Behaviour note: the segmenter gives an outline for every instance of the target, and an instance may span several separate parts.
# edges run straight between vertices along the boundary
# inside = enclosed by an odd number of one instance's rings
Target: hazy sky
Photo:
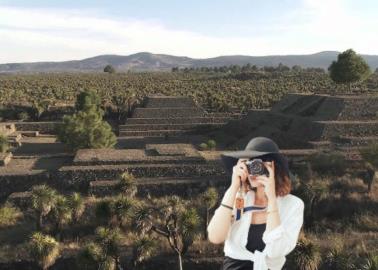
[[[133,0],[114,1],[109,0],[61,1],[48,0],[0,1],[0,63],[42,61],[55,61],[81,59],[101,54],[117,54],[126,55],[143,51],[201,58],[235,54],[252,55],[295,54],[308,54],[326,50],[342,51],[351,48],[362,54],[378,54],[378,0],[199,0]]]

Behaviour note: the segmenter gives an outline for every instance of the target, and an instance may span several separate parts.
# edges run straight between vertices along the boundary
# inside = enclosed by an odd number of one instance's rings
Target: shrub
[[[207,150],[208,149],[208,145],[205,143],[201,143],[199,146],[201,150]]]
[[[23,121],[28,120],[30,117],[28,113],[26,112],[21,112],[17,114],[17,119]]]
[[[210,149],[215,149],[216,145],[216,144],[215,140],[209,140],[208,139],[207,144]]]
[[[4,204],[0,209],[0,228],[2,227],[14,225],[22,214],[22,213],[19,209],[12,206],[8,204]]]

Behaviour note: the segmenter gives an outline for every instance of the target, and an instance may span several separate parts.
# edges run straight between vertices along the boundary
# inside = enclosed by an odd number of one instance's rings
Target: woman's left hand
[[[258,182],[264,185],[264,190],[268,200],[274,199],[276,197],[275,188],[275,173],[274,160],[270,162],[263,162],[264,166],[266,167],[269,173],[269,177],[265,176],[267,175],[263,175],[251,176]]]

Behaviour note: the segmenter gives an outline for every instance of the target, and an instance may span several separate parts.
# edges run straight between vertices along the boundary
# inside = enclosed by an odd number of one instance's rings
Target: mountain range
[[[28,73],[51,72],[102,72],[106,65],[111,65],[118,71],[124,72],[129,70],[134,71],[167,71],[174,67],[178,67],[182,68],[189,67],[207,67],[237,65],[243,66],[249,63],[258,67],[267,66],[276,66],[281,63],[290,67],[294,65],[298,65],[302,67],[317,67],[327,69],[334,59],[335,61],[339,52],[335,51],[324,51],[319,53],[304,55],[283,55],[261,56],[232,55],[228,56],[221,56],[212,58],[198,59],[181,56],[176,56],[161,54],[154,54],[146,52],[142,52],[126,56],[118,55],[101,55],[80,60],[76,60],[56,62],[9,63],[5,64],[0,64],[0,73]],[[371,67],[373,71],[378,68],[378,55],[361,55]]]

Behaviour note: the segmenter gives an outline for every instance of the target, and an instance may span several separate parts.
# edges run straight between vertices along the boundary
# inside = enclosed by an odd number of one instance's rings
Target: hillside
[[[327,68],[333,60],[337,58],[338,51],[326,51],[314,54],[306,55],[283,55],[261,56],[250,56],[238,55],[222,56],[204,59],[197,59],[186,57],[158,54],[143,52],[127,56],[115,55],[102,55],[80,60],[57,62],[10,63],[4,64],[0,64],[0,73],[24,73],[47,72],[91,72],[102,71],[107,64],[114,66],[119,71],[125,71],[129,70],[136,71],[164,71],[169,70],[173,67],[188,67],[244,65],[249,63],[260,67],[265,66],[276,66],[280,63],[288,66],[299,65],[303,67],[314,67]],[[374,71],[378,66],[378,55],[362,55]]]

